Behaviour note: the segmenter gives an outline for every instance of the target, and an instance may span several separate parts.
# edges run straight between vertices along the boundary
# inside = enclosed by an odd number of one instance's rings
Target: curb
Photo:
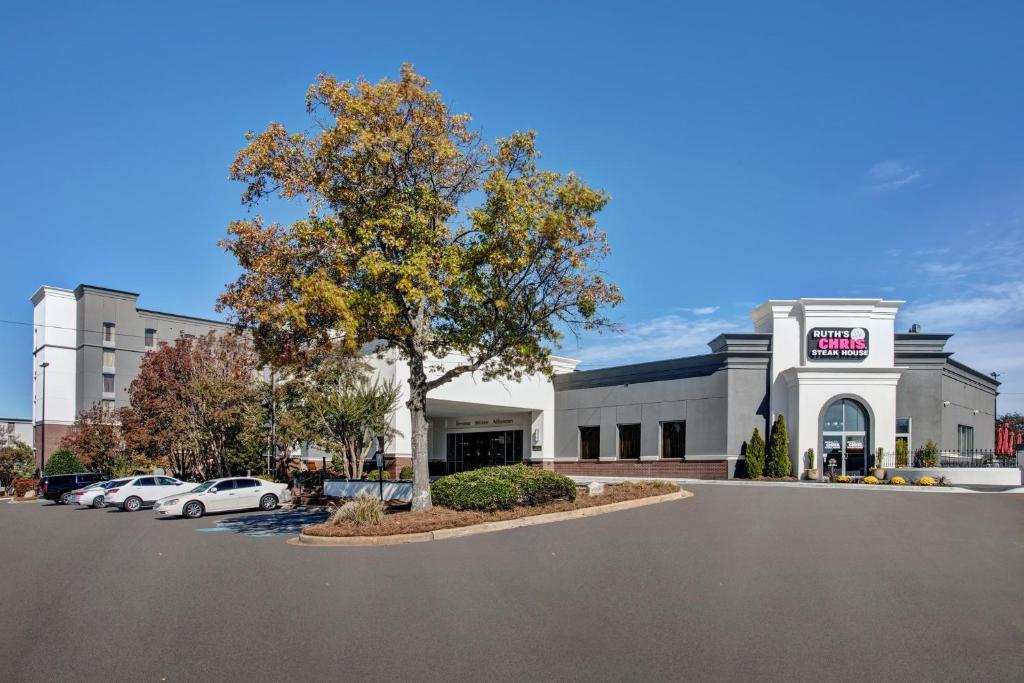
[[[683,485],[733,486],[746,487],[770,487],[797,488],[807,490],[838,489],[859,490],[881,490],[954,493],[985,493],[957,486],[918,486],[910,484],[900,486],[886,485],[872,485],[849,483],[844,484],[823,482],[789,481],[712,480],[677,478],[660,478],[661,480]],[[650,481],[657,478],[590,477],[573,475],[569,477],[578,483],[590,482],[611,483],[611,484],[630,481]]]
[[[690,491],[682,490],[665,495],[655,496],[568,511],[550,513],[460,527],[424,532],[383,536],[322,537],[301,534],[296,538],[288,539],[288,543],[294,545],[321,547],[358,547],[396,545],[457,538],[492,532],[582,518],[688,498],[694,495]]]

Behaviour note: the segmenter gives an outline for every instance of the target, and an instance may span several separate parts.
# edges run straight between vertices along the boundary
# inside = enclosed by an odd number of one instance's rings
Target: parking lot
[[[691,499],[586,519],[447,541],[380,548],[301,548],[284,541],[314,517],[308,513],[230,513],[193,520],[157,520],[150,511],[130,513],[39,504],[0,504],[0,609],[3,613],[0,653],[8,680],[281,680],[396,679],[443,680],[707,680],[1019,680],[1024,661],[1024,495],[866,491],[694,485]]]

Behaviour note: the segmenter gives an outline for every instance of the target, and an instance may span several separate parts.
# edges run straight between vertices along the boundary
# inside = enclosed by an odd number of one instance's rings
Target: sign
[[[809,360],[822,361],[859,361],[867,358],[869,351],[869,338],[867,329],[859,327],[848,328],[828,327],[817,327],[811,329],[807,334],[807,355]]]
[[[841,444],[838,439],[830,439],[826,438],[824,442],[824,446],[826,450],[841,450]]]
[[[447,421],[448,428],[461,428],[498,427],[517,424],[518,420],[513,417],[469,417],[467,418],[452,418]]]

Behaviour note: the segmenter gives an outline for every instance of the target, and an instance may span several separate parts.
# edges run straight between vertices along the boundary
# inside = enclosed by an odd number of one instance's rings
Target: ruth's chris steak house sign
[[[868,356],[869,350],[868,330],[858,327],[849,328],[817,327],[811,329],[807,335],[807,351],[808,359],[828,361],[862,360]]]

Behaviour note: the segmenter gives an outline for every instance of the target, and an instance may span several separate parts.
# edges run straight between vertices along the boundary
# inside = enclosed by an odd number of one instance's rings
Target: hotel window
[[[155,341],[156,329],[145,328],[144,341],[145,347],[150,348],[155,347]]]
[[[639,459],[640,455],[640,424],[618,424],[619,442],[619,459]]]
[[[958,425],[958,448],[961,454],[972,452],[974,449],[974,441],[973,436],[974,430],[972,426]]]
[[[896,443],[904,442],[908,453],[910,452],[911,436],[911,417],[902,417],[896,419]]]
[[[103,377],[103,394],[114,394],[114,375],[104,374]]]
[[[580,458],[583,459],[595,460],[599,458],[600,446],[600,427],[596,426],[579,427],[580,437]]]
[[[114,323],[105,322],[103,325],[103,339],[104,343],[114,344],[115,339],[115,327]]]
[[[104,368],[115,368],[115,352],[112,350],[104,350],[102,353],[102,362]]]
[[[685,436],[686,432],[685,421],[662,422],[662,458],[685,458]]]

